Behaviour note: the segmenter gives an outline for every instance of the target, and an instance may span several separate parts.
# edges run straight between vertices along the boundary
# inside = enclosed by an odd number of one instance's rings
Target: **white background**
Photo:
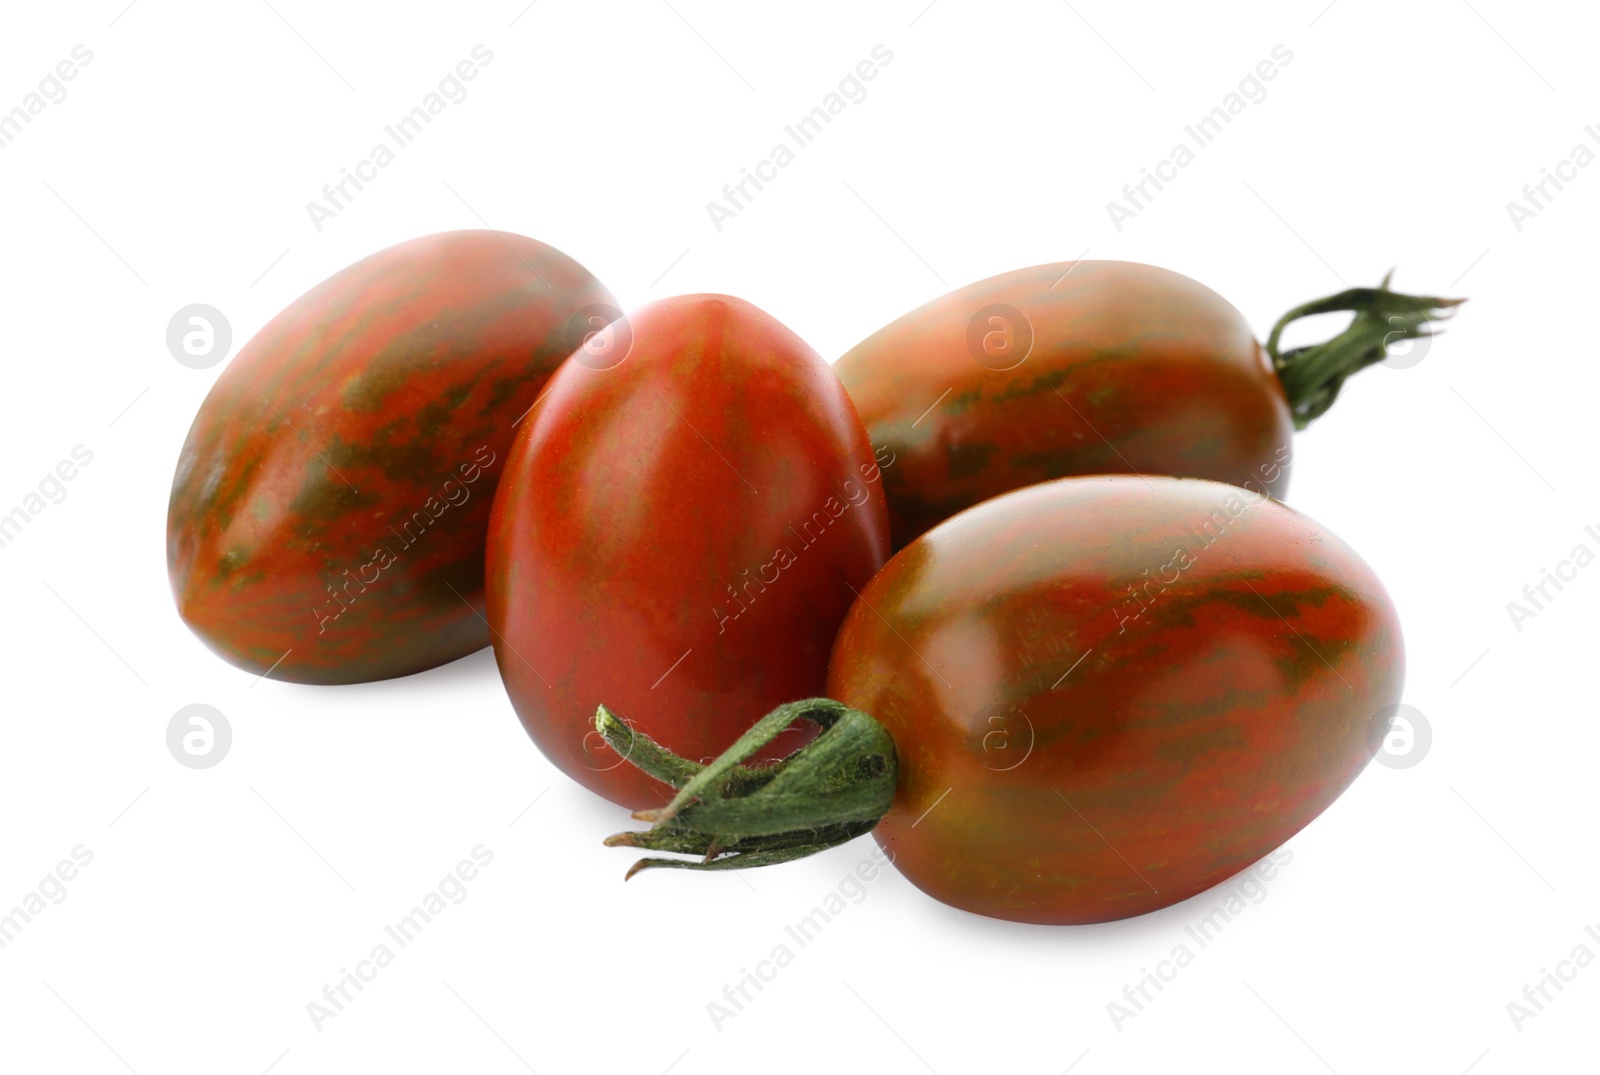
[[[1600,381],[1590,323],[1600,168],[1587,168],[1519,231],[1505,208],[1600,123],[1593,49],[1600,21],[1582,5],[1476,0],[1112,4],[1108,0],[771,5],[655,0],[350,4],[116,0],[7,8],[0,38],[0,109],[10,109],[81,42],[94,60],[0,155],[0,279],[6,351],[0,513],[12,509],[79,443],[94,459],[0,556],[5,701],[0,758],[0,911],[13,906],[80,843],[94,861],[0,953],[0,1069],[81,1072],[699,1072],[843,1070],[1076,1073],[1214,1070],[1473,1073],[1593,1070],[1600,963],[1585,969],[1519,1029],[1506,1006],[1600,927],[1594,671],[1600,568],[1587,568],[1519,632],[1505,607],[1600,524],[1592,455]],[[238,346],[289,301],[349,262],[416,234],[486,225],[536,236],[578,258],[631,307],[672,293],[731,291],[775,313],[828,357],[945,289],[1016,267],[1086,256],[1150,261],[1195,276],[1232,300],[1263,333],[1285,308],[1398,269],[1397,288],[1472,299],[1417,366],[1366,371],[1297,446],[1289,500],[1357,547],[1390,586],[1406,627],[1408,699],[1433,726],[1432,752],[1409,770],[1374,766],[1291,846],[1293,859],[1250,907],[1134,1019],[1115,1024],[1106,1005],[1180,943],[1228,887],[1134,921],[1082,928],[1020,927],[953,911],[886,872],[734,1018],[715,1025],[707,1009],[870,852],[869,841],[747,876],[658,874],[621,884],[629,853],[599,846],[626,818],[546,764],[514,718],[487,652],[406,680],[334,689],[260,681],[213,658],[176,617],[164,572],[164,524],[171,469],[192,416],[219,371],[182,368],[164,346],[171,314],[198,301],[225,312]],[[304,208],[480,42],[495,58],[454,105],[319,234]],[[894,57],[855,104],[719,234],[704,207],[881,42]],[[478,843],[494,863],[340,1015],[316,1028],[306,1008]],[[1120,233],[1105,208],[1280,43],[1294,53],[1268,90]],[[193,701],[221,708],[235,736],[220,766],[193,772],[167,753],[167,721]]]

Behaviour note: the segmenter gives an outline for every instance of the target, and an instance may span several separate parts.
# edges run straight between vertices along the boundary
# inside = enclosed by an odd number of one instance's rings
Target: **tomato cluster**
[[[219,654],[251,671],[309,683],[356,682],[418,672],[491,643],[511,701],[532,740],[560,770],[651,824],[607,842],[691,857],[648,857],[634,867],[727,869],[783,862],[871,832],[910,880],[940,900],[983,914],[1039,923],[1093,922],[1138,914],[1184,899],[1251,865],[1323,811],[1362,770],[1403,685],[1402,641],[1396,612],[1373,572],[1331,532],[1283,505],[1294,431],[1326,411],[1348,375],[1381,359],[1395,340],[1422,336],[1456,301],[1356,288],[1289,312],[1261,345],[1234,307],[1192,279],[1146,265],[1087,261],[1027,268],[959,289],[885,326],[831,366],[791,330],[751,304],[721,294],[672,297],[623,315],[601,283],[561,252],[517,235],[461,231],[408,242],[357,263],[300,298],[252,338],[211,390],[181,451],[168,514],[168,566],[180,615]],[[1352,311],[1351,325],[1326,344],[1280,351],[1283,326],[1310,313]]]

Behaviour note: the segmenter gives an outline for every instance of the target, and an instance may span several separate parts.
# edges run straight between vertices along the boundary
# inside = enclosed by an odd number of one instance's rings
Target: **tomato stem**
[[[764,717],[708,766],[684,759],[633,729],[602,705],[596,710],[595,729],[627,762],[678,790],[666,808],[636,811],[632,817],[652,824],[647,831],[618,833],[606,839],[605,844],[697,856],[693,859],[644,858],[635,863],[626,876],[651,868],[720,870],[769,865],[801,858],[867,833],[887,811],[893,799],[897,778],[896,751],[888,732],[870,716],[825,697],[783,704]],[[797,720],[808,720],[823,729],[814,740],[779,762],[754,767],[743,764]]]
[[[1378,288],[1355,288],[1293,308],[1275,324],[1265,346],[1284,388],[1297,430],[1305,428],[1332,405],[1347,377],[1385,358],[1390,345],[1401,340],[1434,336],[1429,328],[1433,321],[1447,319],[1464,300],[1399,294],[1389,290],[1390,270]],[[1353,310],[1356,316],[1345,330],[1325,343],[1279,352],[1281,332],[1292,322],[1308,315]]]

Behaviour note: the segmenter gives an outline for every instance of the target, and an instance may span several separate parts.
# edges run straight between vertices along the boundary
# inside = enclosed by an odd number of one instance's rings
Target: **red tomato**
[[[182,619],[217,653],[251,672],[307,683],[348,683],[409,674],[461,657],[489,643],[483,613],[483,550],[492,500],[517,419],[597,317],[616,316],[610,293],[577,262],[544,243],[510,233],[465,230],[414,239],[372,255],[317,285],[264,326],[221,373],[196,417],[178,461],[169,504],[167,546],[170,581]]]
[[[1207,481],[1121,477],[1063,479],[1010,493],[953,517],[898,554],[862,593],[838,635],[829,676],[829,696],[878,719],[898,750],[899,782],[893,806],[873,832],[906,876],[936,899],[980,914],[1037,923],[1087,923],[1133,916],[1181,901],[1244,869],[1308,824],[1345,789],[1372,757],[1373,724],[1400,698],[1404,661],[1398,617],[1380,582],[1352,550],[1320,525],[1268,498]]]
[[[656,784],[630,767],[593,730],[594,713],[602,701],[640,730],[693,759],[720,753],[768,707],[822,691],[831,642],[851,602],[888,556],[888,529],[878,466],[864,429],[830,367],[785,326],[745,301],[723,296],[697,295],[661,300],[606,328],[560,369],[516,438],[495,503],[487,550],[488,609],[497,660],[515,709],[538,746],[562,771],[616,802],[656,802]],[[797,731],[773,748],[781,753],[805,740]]]

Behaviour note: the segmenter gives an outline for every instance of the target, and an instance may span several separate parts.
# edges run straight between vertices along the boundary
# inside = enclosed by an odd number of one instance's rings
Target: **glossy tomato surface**
[[[1186,276],[1149,265],[1108,260],[1035,265],[958,289],[899,318],[851,349],[835,366],[875,444],[892,450],[897,463],[884,473],[896,549],[960,510],[1010,490],[1050,479],[1087,474],[1147,473],[1215,479],[1281,498],[1287,486],[1293,421],[1281,384],[1243,316],[1221,296]]]
[[[466,230],[414,239],[370,256],[316,286],[263,327],[222,372],[200,409],[179,457],[169,505],[167,544],[170,581],[182,619],[218,654],[250,671],[307,683],[347,683],[408,674],[463,656],[489,643],[483,599],[483,551],[492,499],[519,418],[553,372],[614,300],[577,262],[543,243],[510,233]]]
[[[664,802],[667,789],[625,763],[592,729],[601,703],[662,744],[691,759],[715,757],[772,706],[822,693],[831,643],[847,608],[888,556],[888,533],[879,464],[846,394],[824,360],[778,321],[745,301],[713,294],[660,300],[610,326],[559,371],[517,437],[495,505],[488,548],[489,610],[499,667],[519,717],[540,749],[572,778],[616,802],[635,807]],[[777,757],[802,741],[790,732],[773,749]]]
[[[1364,768],[1401,692],[1404,654],[1395,609],[1369,567],[1324,527],[1270,499],[1210,481],[1115,476],[1065,479],[1012,492],[954,517],[897,554],[864,591],[841,629],[830,668],[829,696],[877,717],[896,741],[900,767],[896,801],[873,833],[915,885],[946,903],[988,916],[1038,923],[1087,923],[1133,916],[1181,901],[1235,874],[1276,848],[1324,810]]]

